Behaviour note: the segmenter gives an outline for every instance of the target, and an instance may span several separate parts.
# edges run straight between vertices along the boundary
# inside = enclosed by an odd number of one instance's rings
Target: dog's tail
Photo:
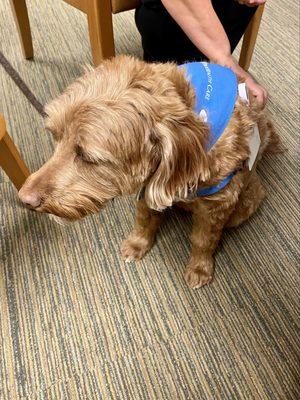
[[[264,134],[264,141],[263,139],[264,145],[261,153],[271,153],[276,154],[285,152],[287,150],[283,146],[280,137],[277,132],[266,111],[265,110],[265,105],[259,103],[254,95],[250,91],[249,96],[249,100],[251,105],[251,109],[254,113],[258,115],[258,123],[260,134]]]
[[[283,147],[281,139],[276,130],[273,123],[269,120],[266,123],[267,138],[266,145],[264,152],[269,153],[276,154],[285,152],[287,150]]]

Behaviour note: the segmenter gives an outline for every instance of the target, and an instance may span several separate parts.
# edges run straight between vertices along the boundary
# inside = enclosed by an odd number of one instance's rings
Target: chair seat
[[[130,10],[136,8],[140,3],[140,1],[138,0],[112,0],[111,2],[112,8],[112,12],[115,14],[124,11]]]

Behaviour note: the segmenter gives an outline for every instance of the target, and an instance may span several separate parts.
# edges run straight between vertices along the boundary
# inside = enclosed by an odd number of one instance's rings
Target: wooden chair
[[[257,9],[249,24],[243,37],[242,47],[240,53],[239,64],[243,69],[247,71],[249,69],[257,37],[262,17],[265,5],[266,4],[261,4]]]
[[[63,0],[87,14],[89,31],[90,41],[94,64],[97,65],[104,59],[115,55],[113,32],[112,15],[123,11],[136,8],[140,2],[139,0]],[[33,54],[32,43],[29,22],[25,0],[10,0],[18,29],[23,51],[25,58],[32,58]],[[244,37],[239,62],[242,67],[246,70],[249,68],[264,8],[264,5],[259,6],[246,31]]]
[[[23,54],[26,59],[29,59],[33,57],[33,51],[32,40],[29,21],[26,4],[25,0],[10,0],[11,7],[12,9],[20,40]]]
[[[64,0],[64,1],[85,13],[87,15],[90,41],[91,48],[94,64],[98,65],[103,59],[111,57],[115,55],[113,32],[112,15],[124,11],[136,8],[139,4],[139,0]],[[18,31],[24,56],[27,60],[33,57],[32,37],[31,37],[29,20],[26,5],[26,0],[10,0],[10,1]]]
[[[29,176],[29,172],[12,140],[6,130],[6,126],[5,121],[2,115],[0,113],[0,165],[8,176],[16,188],[19,190],[28,176]]]

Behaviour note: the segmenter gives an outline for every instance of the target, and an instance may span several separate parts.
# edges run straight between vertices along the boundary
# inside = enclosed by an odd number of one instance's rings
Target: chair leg
[[[103,59],[112,57],[115,53],[114,45],[113,30],[112,20],[111,1],[109,0],[87,0],[87,11],[89,32],[91,48],[93,57],[94,65],[97,66]]]
[[[241,51],[240,53],[239,64],[246,72],[249,68],[251,61],[256,41],[263,12],[264,8],[264,4],[259,6],[249,24],[244,35]]]
[[[19,153],[14,143],[8,134],[5,129],[5,124],[3,119],[0,115],[0,127],[2,132],[0,132],[0,165],[8,176],[16,188],[19,190],[29,175],[29,172],[25,164],[21,158]]]
[[[29,21],[26,4],[26,0],[10,0],[11,7],[14,15],[14,19],[16,24],[22,48],[23,55],[27,59],[33,58],[33,51],[32,40]]]

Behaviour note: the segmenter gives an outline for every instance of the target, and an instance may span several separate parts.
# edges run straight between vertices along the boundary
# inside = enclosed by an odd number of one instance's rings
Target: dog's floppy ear
[[[156,124],[153,134],[156,142],[155,147],[156,155],[159,160],[158,165],[155,171],[148,182],[145,189],[145,200],[149,207],[160,211],[169,206],[177,199],[183,199],[187,198],[188,194],[196,190],[200,182],[208,179],[210,175],[207,158],[204,147],[204,143],[209,134],[207,125],[200,119],[196,115],[193,111],[184,107],[179,114],[170,112],[166,117]]]

